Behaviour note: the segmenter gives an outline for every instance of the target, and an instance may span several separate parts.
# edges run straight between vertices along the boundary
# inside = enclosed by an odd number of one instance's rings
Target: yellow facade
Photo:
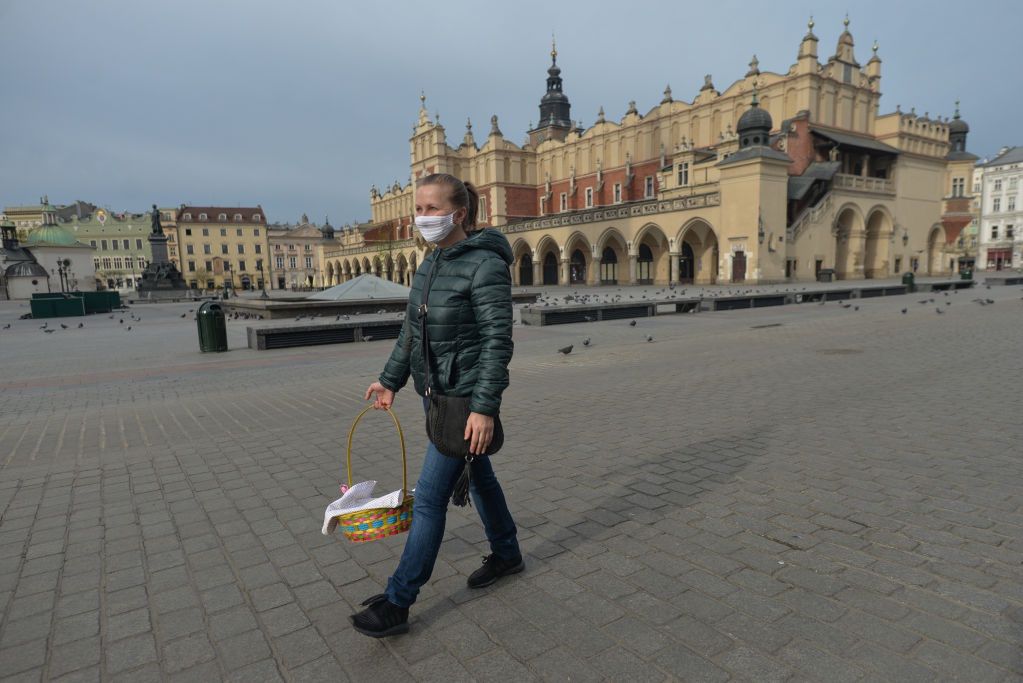
[[[269,243],[266,219],[262,207],[200,207],[183,205],[177,211],[175,241],[168,240],[168,248],[174,243],[178,251],[179,267],[186,283],[197,289],[218,289],[224,287],[225,280],[235,289],[259,288],[262,279],[269,276],[265,269]],[[260,271],[260,266],[264,267],[264,275]]]

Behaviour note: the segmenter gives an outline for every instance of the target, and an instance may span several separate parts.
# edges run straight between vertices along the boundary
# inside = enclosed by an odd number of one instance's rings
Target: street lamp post
[[[261,276],[261,280],[260,280],[262,288],[261,299],[270,299],[266,290],[266,279],[264,275],[263,260],[259,260],[259,271]]]
[[[58,259],[56,272],[59,276],[61,287],[61,292],[66,294],[69,290],[70,284],[70,269],[71,263],[69,259]],[[53,268],[50,273],[54,273]]]
[[[229,262],[225,261],[224,264],[223,289],[223,293],[222,298],[226,301],[229,297],[229,282],[230,274],[231,270]]]

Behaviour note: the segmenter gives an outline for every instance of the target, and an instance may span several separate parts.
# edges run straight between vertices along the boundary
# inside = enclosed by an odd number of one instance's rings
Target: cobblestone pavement
[[[231,353],[200,355],[188,303],[135,307],[143,321],[98,316],[47,323],[16,320],[28,308],[0,303],[0,675],[6,680],[445,680],[770,680],[1023,681],[1023,423],[1022,288],[1002,287],[858,301],[859,311],[830,303],[600,323],[516,328],[516,353],[503,413],[509,440],[496,462],[527,553],[527,572],[478,592],[464,586],[487,547],[474,509],[453,509],[435,575],[413,610],[411,635],[378,642],[352,632],[347,617],[362,599],[379,591],[397,560],[404,537],[358,546],[319,534],[323,508],[335,495],[345,433],[392,344],[386,341],[261,353],[244,349],[244,325],[230,322]],[[378,478],[389,491],[398,483],[398,442],[383,415],[373,415],[356,437],[356,478]],[[409,446],[410,473],[418,472],[424,444],[418,403],[405,391],[396,401]],[[574,343],[568,357],[554,350]]]

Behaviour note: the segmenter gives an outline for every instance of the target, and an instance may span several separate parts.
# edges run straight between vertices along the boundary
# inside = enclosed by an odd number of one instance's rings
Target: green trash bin
[[[967,268],[960,272],[960,276],[962,280],[972,280],[972,269]]]
[[[200,352],[224,352],[228,350],[226,327],[226,316],[221,305],[215,302],[206,302],[200,306],[197,312],[197,322]]]
[[[907,293],[915,292],[915,275],[911,272],[905,272],[902,277],[902,284],[906,286],[907,290]]]

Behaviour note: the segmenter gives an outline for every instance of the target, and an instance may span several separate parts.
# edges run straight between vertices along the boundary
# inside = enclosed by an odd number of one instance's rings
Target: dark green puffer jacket
[[[448,248],[436,249],[426,257],[414,276],[406,313],[406,322],[379,380],[383,386],[397,393],[412,375],[416,392],[423,396],[426,387],[420,338],[418,311],[426,276],[431,266],[436,268],[429,294],[427,321],[431,360],[431,377],[435,391],[448,396],[471,396],[470,411],[495,417],[499,412],[502,392],[509,384],[508,367],[513,352],[511,283],[509,266],[513,261],[513,253],[505,236],[498,230],[484,229]]]

